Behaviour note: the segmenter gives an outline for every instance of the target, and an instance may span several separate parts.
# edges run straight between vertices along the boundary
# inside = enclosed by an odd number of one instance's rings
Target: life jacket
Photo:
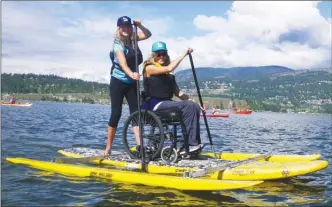
[[[155,98],[163,100],[171,100],[173,96],[175,89],[175,79],[174,75],[170,74],[164,74],[160,75],[154,75],[150,77],[143,77],[144,92],[144,96],[148,98],[149,97]],[[162,66],[158,63],[154,63],[157,67],[161,67]],[[146,65],[143,70],[143,75],[145,71],[145,70]]]
[[[127,49],[128,52],[125,55],[127,64],[130,69],[134,72],[136,72],[135,57],[135,49],[130,45],[125,45],[124,48]],[[121,68],[120,64],[115,62],[114,63],[115,54],[113,50],[111,50],[109,55],[112,62],[111,74],[112,74],[116,64],[117,68],[117,69],[122,70],[120,71],[124,72]],[[138,66],[143,62],[143,56],[141,51],[139,47],[137,49],[138,63],[137,67]],[[116,42],[118,42],[118,40],[113,41]]]

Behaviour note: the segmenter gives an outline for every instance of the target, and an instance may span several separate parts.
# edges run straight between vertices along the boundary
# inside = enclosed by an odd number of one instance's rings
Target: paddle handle
[[[198,82],[194,66],[193,59],[191,53],[189,53],[189,57],[192,70],[194,78],[197,91],[201,107],[203,108],[203,103],[202,99]],[[208,125],[207,119],[206,116],[204,109],[203,112],[203,116],[206,127],[207,132],[211,148],[211,149],[213,153],[215,158],[217,158],[214,148],[210,132]]]

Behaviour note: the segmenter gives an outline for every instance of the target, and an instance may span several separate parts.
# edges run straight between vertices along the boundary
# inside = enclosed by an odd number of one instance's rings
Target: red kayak
[[[217,113],[215,114],[206,114],[206,117],[219,118],[217,117],[228,118],[230,114],[228,113]],[[202,116],[203,116],[203,114],[199,115]]]
[[[252,113],[252,109],[251,111],[250,107],[242,107],[240,108],[233,108],[234,113],[237,114],[251,114]]]

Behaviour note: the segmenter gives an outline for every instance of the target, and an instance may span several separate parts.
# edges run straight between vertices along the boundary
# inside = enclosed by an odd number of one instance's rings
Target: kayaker
[[[117,27],[114,40],[113,49],[110,53],[110,57],[113,63],[111,73],[110,87],[111,107],[111,115],[108,124],[108,131],[106,149],[105,147],[104,155],[109,155],[115,135],[118,123],[121,116],[122,110],[123,98],[125,97],[129,106],[130,113],[132,113],[138,109],[137,102],[137,89],[136,82],[140,79],[139,75],[136,71],[135,60],[134,39],[134,35],[131,18],[127,16],[123,16],[117,19]],[[140,41],[147,39],[151,36],[151,32],[147,28],[143,26],[139,20],[133,20],[133,23],[142,31],[137,33],[137,40]],[[139,130],[136,125],[133,129],[138,145],[139,143]],[[143,62],[142,53],[138,47],[138,65]]]
[[[10,104],[15,104],[16,102],[16,101],[15,97],[11,97],[10,102]]]
[[[212,112],[212,114],[219,114],[218,110],[216,105],[213,105]]]
[[[200,142],[200,110],[202,109],[196,102],[189,100],[189,96],[182,92],[177,85],[173,72],[181,62],[188,54],[194,51],[190,48],[185,50],[184,54],[172,61],[170,59],[167,48],[165,43],[161,41],[158,41],[152,44],[152,55],[144,63],[143,71],[144,79],[144,90],[147,100],[141,107],[143,109],[147,109],[153,111],[157,111],[176,108],[182,111],[184,123],[188,134],[189,152],[198,150],[203,147]],[[175,95],[183,101],[172,101],[173,95]]]

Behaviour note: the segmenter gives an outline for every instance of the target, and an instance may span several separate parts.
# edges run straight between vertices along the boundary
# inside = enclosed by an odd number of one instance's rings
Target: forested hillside
[[[78,79],[74,79],[61,77],[54,75],[47,75],[25,74],[5,74],[7,73],[1,75],[1,93],[42,93],[40,94],[48,93],[107,93],[108,88],[108,84],[103,84],[96,82],[91,82],[85,81]]]

